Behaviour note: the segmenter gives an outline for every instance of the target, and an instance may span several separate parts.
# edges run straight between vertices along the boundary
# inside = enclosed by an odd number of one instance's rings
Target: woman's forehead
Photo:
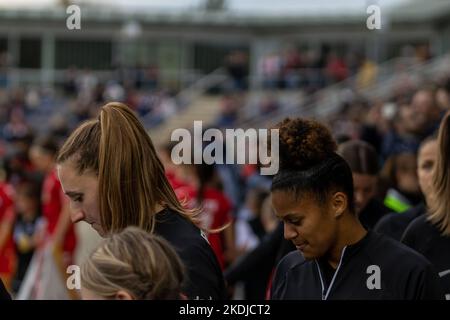
[[[79,174],[74,165],[69,162],[65,162],[57,165],[58,176],[61,181],[68,185],[74,184],[75,185],[80,184],[84,184],[90,182],[95,182],[98,180],[95,174],[91,173],[92,172],[87,171],[81,174]]]
[[[308,195],[306,193],[303,195],[296,194],[291,191],[277,191],[272,192],[272,202],[273,206],[278,208],[280,210],[296,210],[317,205],[316,200],[312,194]]]

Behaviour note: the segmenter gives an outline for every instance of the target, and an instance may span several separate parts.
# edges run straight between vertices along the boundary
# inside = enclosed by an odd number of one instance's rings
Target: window
[[[37,38],[21,38],[20,41],[20,47],[19,62],[18,64],[20,68],[40,69],[41,65],[41,52],[42,48],[41,43],[41,39]]]
[[[55,69],[65,69],[72,66],[79,68],[87,68],[97,70],[106,70],[111,68],[112,60],[112,45],[111,41],[100,40],[102,41],[94,40],[75,40],[57,39],[55,46]]]

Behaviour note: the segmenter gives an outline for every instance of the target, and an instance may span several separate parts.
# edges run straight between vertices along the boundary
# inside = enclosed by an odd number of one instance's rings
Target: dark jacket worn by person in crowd
[[[296,249],[292,242],[284,239],[283,230],[283,223],[280,221],[275,230],[265,236],[256,248],[242,257],[226,270],[224,274],[227,285],[234,285],[236,282],[245,280],[256,273],[260,276],[260,280],[261,286],[257,294],[262,300],[265,296],[265,292],[272,273],[279,261],[288,253]]]
[[[389,213],[389,209],[381,202],[375,199],[371,199],[368,204],[363,208],[359,214],[359,219],[362,225],[367,229],[373,229],[377,222],[381,219],[387,214]]]
[[[360,241],[355,244],[344,247],[338,267],[335,271],[326,261],[305,260],[299,251],[291,252],[282,260],[277,268],[271,291],[271,298],[275,300],[285,299],[326,300],[354,299],[369,300],[400,300],[443,299],[444,295],[438,276],[431,264],[426,258],[398,242],[393,240],[388,237],[369,231]]]
[[[426,212],[426,207],[424,203],[420,204],[402,213],[391,213],[381,218],[374,228],[374,231],[389,236],[394,239],[400,241],[406,229],[411,222],[416,218],[422,215]]]

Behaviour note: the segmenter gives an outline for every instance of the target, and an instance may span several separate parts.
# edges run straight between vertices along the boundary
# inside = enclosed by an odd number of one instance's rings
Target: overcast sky
[[[247,14],[299,14],[303,15],[307,14],[352,13],[361,12],[365,15],[365,9],[370,4],[378,4],[383,9],[387,9],[405,3],[412,1],[410,0],[227,0],[227,7],[229,11]],[[122,10],[135,11],[144,9],[148,10],[163,11],[179,11],[198,8],[205,0],[78,0],[73,2],[83,4],[94,4],[95,6],[118,7]],[[61,0],[0,0],[0,8],[30,8],[30,9],[55,6]]]

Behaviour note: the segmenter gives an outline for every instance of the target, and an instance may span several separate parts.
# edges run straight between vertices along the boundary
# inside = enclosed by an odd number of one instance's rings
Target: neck
[[[424,196],[424,200],[425,206],[430,206],[430,204],[432,204],[434,200],[433,194],[425,194]]]
[[[338,227],[338,234],[334,245],[329,252],[328,259],[327,257],[328,262],[332,267],[336,269],[339,264],[344,247],[354,244],[358,242],[367,234],[367,230],[364,229],[356,215],[349,213],[343,215],[340,225]]]

